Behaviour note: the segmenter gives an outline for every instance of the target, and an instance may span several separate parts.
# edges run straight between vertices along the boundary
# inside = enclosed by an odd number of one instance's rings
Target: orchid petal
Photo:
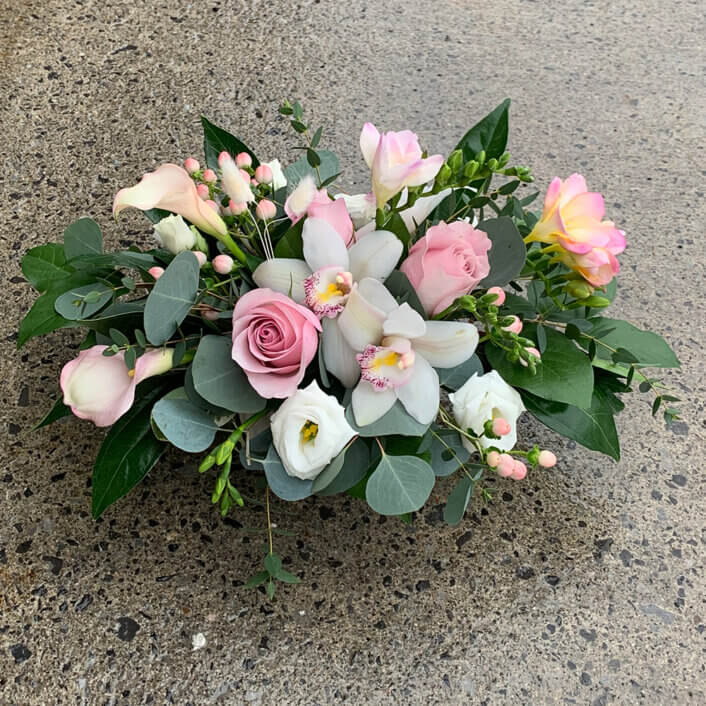
[[[372,278],[362,278],[358,283],[358,287],[361,295],[371,304],[377,308],[388,314],[395,310],[399,305],[393,296],[380,281]]]
[[[304,224],[302,235],[304,258],[313,272],[328,266],[340,266],[346,271],[349,267],[349,259],[346,247],[338,232],[327,222],[321,219],[313,218],[307,218]]]
[[[348,252],[350,263],[350,270],[353,275],[354,281],[358,281],[368,277],[383,281],[394,269],[402,254],[403,244],[395,234],[388,231],[377,230],[368,234],[349,248]]]
[[[418,356],[414,363],[412,376],[408,382],[394,391],[407,412],[421,424],[427,424],[433,421],[438,412],[440,398],[438,374],[423,357]]]
[[[396,395],[394,389],[377,390],[367,381],[361,380],[353,390],[351,402],[356,423],[359,427],[366,426],[376,421],[386,414],[396,401]]]
[[[383,323],[386,317],[386,312],[373,305],[367,298],[363,296],[359,286],[353,289],[350,294],[344,310],[338,317],[338,322],[341,333],[350,346],[357,351],[362,351],[369,345],[376,345],[381,339],[383,332]]]
[[[461,364],[470,358],[475,351],[479,340],[478,330],[473,324],[453,321],[426,321],[426,334],[414,340],[413,344],[415,352],[424,357],[432,366],[440,368],[451,368]]]
[[[344,338],[338,324],[338,319],[322,319],[323,332],[321,338],[322,354],[326,369],[339,379],[345,387],[350,388],[354,386],[360,376],[360,367],[356,359],[356,354]]]
[[[291,258],[273,258],[260,264],[253,273],[253,279],[260,288],[268,288],[291,297],[295,301],[300,304],[305,301],[304,280],[312,274],[311,270],[303,260]]]
[[[399,307],[389,314],[383,325],[383,332],[385,336],[400,336],[409,339],[415,339],[425,334],[427,330],[426,323],[419,314],[406,303],[402,303]]]

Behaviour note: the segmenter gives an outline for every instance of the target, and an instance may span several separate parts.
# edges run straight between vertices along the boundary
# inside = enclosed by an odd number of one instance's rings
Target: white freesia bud
[[[345,411],[334,396],[327,395],[319,387],[315,380],[306,388],[297,390],[291,397],[287,399],[271,417],[271,429],[275,448],[287,473],[291,476],[306,480],[315,478],[342,450],[356,434],[345,419]]]
[[[465,429],[470,428],[477,436],[483,432],[486,421],[503,417],[511,426],[510,432],[498,439],[480,438],[480,442],[485,448],[493,446],[504,451],[512,450],[517,440],[516,421],[525,410],[522,400],[518,392],[504,381],[497,371],[492,371],[483,375],[474,374],[458,391],[449,395],[453,408],[454,417],[461,428]],[[464,437],[463,444],[470,451],[475,451],[475,447]]]
[[[158,223],[153,226],[156,237],[160,245],[175,255],[183,251],[192,249],[197,241],[195,234],[189,227],[180,215],[172,215],[162,219]]]
[[[240,170],[233,159],[229,155],[220,160],[221,176],[221,183],[226,194],[237,204],[252,202],[255,198],[250,186],[243,177]]]
[[[353,223],[355,229],[357,230],[368,224],[375,219],[376,213],[376,206],[374,194],[370,193],[368,194],[356,194],[352,195],[344,194],[337,194],[335,198],[343,198],[349,215]]]
[[[281,163],[278,159],[274,159],[271,161],[263,164],[271,169],[272,173],[272,180],[271,185],[274,191],[279,190],[287,185],[287,180],[284,174]]]

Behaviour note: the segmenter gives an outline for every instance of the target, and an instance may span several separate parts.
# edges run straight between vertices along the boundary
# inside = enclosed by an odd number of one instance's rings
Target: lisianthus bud
[[[156,280],[163,275],[165,271],[164,268],[158,266],[154,266],[154,267],[148,269],[148,273]]]
[[[190,175],[200,170],[200,164],[196,159],[192,157],[188,157],[184,162],[184,168]]]
[[[500,455],[498,460],[497,469],[498,474],[502,477],[509,477],[513,473],[515,465],[515,460],[510,454],[504,453]]]
[[[263,199],[257,204],[256,211],[256,215],[258,219],[266,221],[274,218],[276,214],[276,208],[275,204],[271,201],[267,199]]]
[[[523,325],[521,320],[517,316],[513,316],[514,320],[512,324],[503,327],[503,330],[513,333],[518,334],[522,331]]]
[[[246,152],[242,152],[237,155],[235,160],[238,167],[243,168],[247,167],[251,167],[252,163],[252,159],[250,155]]]
[[[488,289],[488,294],[495,294],[497,298],[493,301],[493,305],[500,306],[504,303],[506,298],[506,294],[504,290],[499,287],[495,286]]]
[[[492,430],[495,435],[499,437],[505,436],[510,433],[511,427],[509,423],[503,417],[498,417],[492,421]]]
[[[259,183],[266,184],[270,184],[273,180],[273,174],[272,170],[269,165],[265,164],[261,164],[256,168],[255,173],[255,178]]]
[[[514,463],[514,468],[512,472],[510,477],[514,480],[520,480],[524,479],[527,473],[527,467],[523,462],[516,460]]]
[[[203,184],[198,184],[196,187],[197,195],[203,200],[207,200],[209,197],[209,190],[207,185]]]
[[[500,456],[499,452],[495,451],[490,451],[486,457],[486,463],[492,468],[497,468],[500,462]]]
[[[232,257],[228,255],[222,254],[215,257],[212,261],[212,265],[215,272],[222,275],[227,275],[232,271],[234,262]]]
[[[204,182],[209,183],[215,183],[217,180],[217,176],[215,172],[211,169],[206,169],[203,173],[203,178]]]
[[[193,251],[199,263],[199,267],[203,267],[206,263],[207,262],[207,258],[206,254],[200,251]]]
[[[550,468],[556,465],[557,461],[556,455],[552,452],[548,450],[542,450],[539,455],[538,460],[539,465],[546,468]]]

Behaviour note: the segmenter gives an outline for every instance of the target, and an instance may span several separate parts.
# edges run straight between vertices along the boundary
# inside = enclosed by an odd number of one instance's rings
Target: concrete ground
[[[704,315],[704,20],[698,4],[687,0],[435,2],[179,0],[25,0],[0,4],[1,248],[6,293],[0,302],[3,463],[0,482],[0,704],[543,704],[705,704]],[[274,603],[238,585],[260,565],[264,518],[260,508],[240,510],[224,523],[209,503],[210,481],[174,453],[133,493],[95,522],[90,517],[90,466],[103,433],[75,420],[32,433],[78,340],[64,331],[15,349],[15,330],[34,297],[19,273],[20,255],[33,245],[60,238],[66,224],[86,213],[100,222],[113,246],[148,236],[147,224],[135,215],[111,222],[112,194],[158,163],[200,154],[200,112],[240,135],[264,157],[293,156],[291,135],[274,114],[280,98],[299,98],[325,132],[322,146],[336,148],[346,169],[343,183],[363,185],[367,177],[357,147],[358,130],[367,119],[386,129],[415,128],[431,151],[447,151],[468,126],[508,95],[513,98],[511,148],[516,159],[533,166],[542,190],[552,176],[581,171],[606,197],[608,212],[628,233],[616,314],[665,333],[684,365],[666,379],[683,396],[683,420],[669,430],[651,418],[646,400],[634,397],[620,420],[625,455],[619,465],[527,422],[524,433],[559,451],[560,465],[520,483],[502,482],[487,508],[477,498],[461,527],[449,528],[440,520],[443,484],[411,527],[376,516],[350,497],[274,504],[274,522],[294,536],[277,536],[277,548],[302,584],[281,590]],[[206,646],[192,652],[192,635],[203,633]]]

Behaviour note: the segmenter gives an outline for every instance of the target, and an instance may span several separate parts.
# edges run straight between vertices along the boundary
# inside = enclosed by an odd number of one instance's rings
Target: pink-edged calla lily
[[[124,208],[133,207],[144,211],[156,208],[166,210],[184,217],[199,229],[216,237],[227,235],[227,226],[215,209],[200,198],[193,180],[182,166],[171,164],[163,164],[154,171],[144,175],[139,183],[134,186],[122,189],[116,194],[113,206],[113,212],[116,217]]]
[[[371,172],[372,184],[378,208],[382,208],[388,200],[397,194],[405,187],[421,186],[435,178],[444,162],[443,156],[439,155],[423,158],[417,135],[409,130],[381,133],[370,123],[366,123],[361,132],[360,145],[363,156]]]
[[[451,368],[461,364],[474,354],[479,338],[478,331],[472,324],[454,321],[426,321],[406,303],[399,305],[382,283],[372,278],[363,278],[351,291],[343,311],[338,318],[339,329],[345,341],[358,353],[356,358],[361,369],[361,378],[353,392],[352,405],[356,423],[360,426],[366,426],[378,420],[399,400],[409,414],[420,423],[429,424],[437,415],[439,404],[439,379],[435,368]]]
[[[356,282],[368,278],[382,281],[392,272],[401,256],[403,247],[401,241],[390,231],[370,231],[347,248],[334,227],[323,219],[308,217],[304,223],[302,234],[304,260],[285,258],[276,258],[265,261],[253,272],[253,278],[259,287],[266,287],[290,296],[297,302],[306,304],[322,321],[323,330],[321,340],[323,358],[326,368],[347,387],[353,387],[360,376],[360,368],[355,357],[355,352],[345,340],[338,329],[337,318],[342,311]]]

